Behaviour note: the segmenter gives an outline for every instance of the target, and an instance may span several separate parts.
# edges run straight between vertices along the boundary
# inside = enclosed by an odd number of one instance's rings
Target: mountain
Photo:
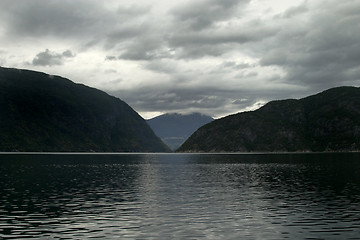
[[[67,79],[38,72],[26,70],[0,68],[0,151],[67,151],[86,152],[90,151],[103,152],[159,152],[170,151],[167,147],[153,132],[143,119],[130,107],[126,103],[99,90],[75,83]]]
[[[278,152],[294,151],[314,151],[318,152],[327,151],[360,151],[360,88],[352,87],[339,87],[325,91],[321,93],[298,100],[293,99],[278,101],[272,101],[256,111],[239,113],[212,122],[204,126],[197,131],[182,145],[178,151],[185,152]]]
[[[172,150],[176,150],[186,139],[200,127],[214,120],[214,119],[208,116],[197,113],[190,114],[186,115],[179,114],[173,113],[175,114],[166,114],[147,120],[147,122],[154,131]]]

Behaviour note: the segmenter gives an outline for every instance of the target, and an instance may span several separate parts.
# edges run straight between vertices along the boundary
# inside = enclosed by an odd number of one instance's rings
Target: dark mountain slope
[[[81,84],[76,84],[67,79],[38,72],[14,69],[0,68],[0,151],[105,151],[124,152],[167,151],[168,149],[139,115],[124,102],[101,91]]]
[[[175,114],[166,114],[147,120],[147,122],[154,131],[172,150],[176,150],[184,141],[200,127],[214,120],[213,118],[199,113],[195,113],[186,115],[179,114],[173,113]]]
[[[298,100],[292,100],[272,101],[256,111],[240,113],[217,120],[204,126],[194,133],[181,147],[178,151],[211,152],[241,152],[264,151],[356,151],[360,150],[360,89],[353,87],[340,87],[331,89],[315,95]]]

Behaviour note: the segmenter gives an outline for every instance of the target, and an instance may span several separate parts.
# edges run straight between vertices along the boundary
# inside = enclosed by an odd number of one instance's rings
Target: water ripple
[[[0,239],[25,239],[30,238],[43,239],[209,239],[360,239],[360,162],[359,154],[337,154],[254,155],[140,155],[30,155],[0,155]]]

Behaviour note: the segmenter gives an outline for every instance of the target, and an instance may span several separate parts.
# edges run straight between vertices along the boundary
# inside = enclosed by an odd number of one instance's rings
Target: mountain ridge
[[[75,83],[68,79],[30,70],[0,67],[0,151],[30,151],[41,152],[46,151],[50,152],[59,151],[72,152],[76,151],[83,152],[163,152],[169,150],[153,132],[143,119],[127,104],[121,100],[97,89],[81,84]]]
[[[347,86],[329,89],[320,93],[297,100],[295,99],[278,100],[272,101],[255,111],[238,113],[214,121],[202,127],[197,131],[179,148],[178,152],[297,152],[350,151],[360,151],[360,89],[356,87],[345,87]]]

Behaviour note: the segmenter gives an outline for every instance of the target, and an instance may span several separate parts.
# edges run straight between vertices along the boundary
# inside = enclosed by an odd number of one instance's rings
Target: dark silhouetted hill
[[[175,150],[182,145],[181,144],[185,142],[186,139],[200,127],[214,120],[211,117],[197,113],[190,114],[186,115],[179,114],[173,113],[175,114],[165,114],[146,121],[154,131],[172,150]]]
[[[360,151],[360,89],[355,87],[339,87],[325,91],[321,93],[298,100],[292,100],[272,101],[256,111],[240,113],[222,118],[204,126],[197,131],[180,147],[179,151],[186,152],[273,152],[277,151],[281,152],[294,151],[314,151],[318,152],[327,151]]]
[[[61,77],[48,75],[43,73],[26,70],[0,68],[0,151],[46,151],[50,152],[59,151],[67,151],[86,152],[90,151],[103,152],[159,152],[170,151],[167,147],[153,132],[143,119],[130,107],[126,103],[99,90],[80,84],[76,84],[69,80]]]

